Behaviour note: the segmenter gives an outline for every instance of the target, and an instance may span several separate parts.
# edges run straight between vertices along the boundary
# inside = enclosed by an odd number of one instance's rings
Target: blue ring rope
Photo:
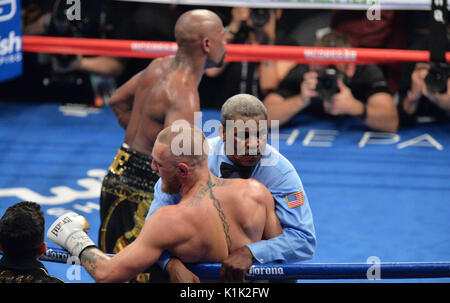
[[[442,262],[395,262],[374,264],[360,263],[312,263],[290,264],[253,264],[246,276],[246,280],[281,280],[304,279],[367,279],[378,272],[380,279],[419,278],[443,278],[450,277],[450,262],[446,261]],[[207,280],[220,280],[221,263],[211,263],[207,264],[186,264],[187,268],[197,275],[200,279]],[[61,263],[73,264],[75,258],[71,263],[70,253],[63,249],[57,248],[48,248],[46,252],[39,260]]]
[[[246,276],[246,280],[276,280],[309,279],[367,279],[374,276],[376,266],[379,266],[380,279],[419,278],[439,278],[450,277],[450,262],[394,262],[390,263],[371,264],[361,263],[313,263],[291,264],[256,264],[252,266]],[[216,280],[221,278],[219,276],[221,264],[187,264],[187,267],[201,279],[209,279]]]

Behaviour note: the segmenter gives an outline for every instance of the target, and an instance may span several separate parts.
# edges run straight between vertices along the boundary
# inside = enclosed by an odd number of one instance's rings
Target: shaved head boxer
[[[158,132],[178,120],[185,120],[193,124],[194,112],[200,111],[198,86],[205,69],[222,65],[226,54],[225,43],[225,31],[221,19],[213,12],[201,9],[195,9],[182,14],[175,25],[175,35],[178,48],[175,55],[156,59],[144,70],[133,77],[116,91],[111,100],[110,105],[120,124],[126,131],[123,145],[119,150],[103,181],[100,200],[100,209],[101,223],[98,243],[103,252],[116,253],[135,240],[143,225],[153,197],[153,187],[158,178],[151,168],[151,154]]]
[[[145,224],[137,239],[111,258],[98,249],[83,230],[82,217],[74,213],[65,214],[58,218],[49,229],[47,235],[52,241],[66,249],[73,255],[80,257],[82,264],[97,282],[124,282],[132,278],[156,262],[165,249],[184,262],[220,262],[235,250],[247,244],[281,235],[282,229],[274,210],[274,202],[269,190],[258,181],[251,179],[222,179],[214,176],[208,167],[208,146],[206,138],[199,129],[188,125],[181,126],[177,124],[165,129],[158,135],[152,151],[153,160],[152,167],[162,179],[163,189],[168,192],[179,192],[182,197],[180,204],[159,208]],[[194,143],[190,147],[179,152],[177,143],[180,137],[184,140],[182,145]]]

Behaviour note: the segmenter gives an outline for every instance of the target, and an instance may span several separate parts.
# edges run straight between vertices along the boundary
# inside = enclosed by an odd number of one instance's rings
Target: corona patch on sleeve
[[[286,200],[289,208],[293,208],[304,204],[304,195],[303,191],[301,191],[287,195],[286,196]]]

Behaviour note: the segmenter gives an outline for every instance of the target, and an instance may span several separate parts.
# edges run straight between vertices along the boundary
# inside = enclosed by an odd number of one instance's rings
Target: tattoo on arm
[[[89,248],[82,252],[81,257],[80,255],[81,261],[81,262],[85,268],[91,276],[95,277],[97,270],[98,262],[110,259],[108,256],[97,248],[93,247],[94,248]]]

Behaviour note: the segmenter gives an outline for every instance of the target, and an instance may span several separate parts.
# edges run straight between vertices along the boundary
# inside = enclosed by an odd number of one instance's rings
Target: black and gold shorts
[[[159,177],[151,168],[152,158],[129,148],[124,144],[118,151],[113,163],[103,181],[101,190],[100,201],[100,211],[101,223],[98,244],[101,250],[107,253],[117,253],[133,241],[134,241],[141,230],[153,199],[154,186]]]

